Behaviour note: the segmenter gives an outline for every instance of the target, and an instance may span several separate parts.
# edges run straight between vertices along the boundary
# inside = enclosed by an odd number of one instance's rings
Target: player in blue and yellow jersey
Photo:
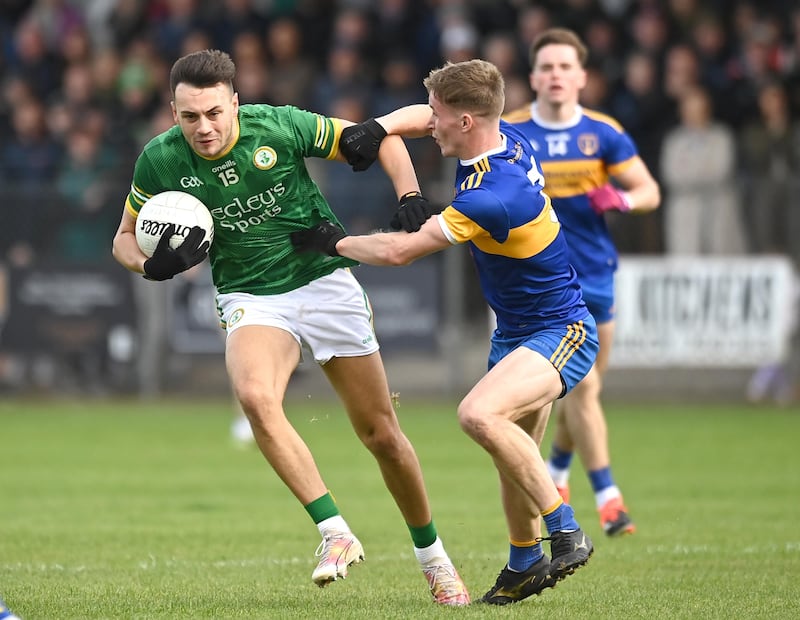
[[[227,53],[206,49],[180,58],[171,68],[170,83],[175,126],[148,142],[135,164],[133,182],[113,244],[113,255],[122,265],[153,280],[165,280],[205,259],[207,247],[201,244],[202,230],[192,231],[174,251],[166,242],[173,232],[168,230],[151,258],[145,257],[135,241],[137,212],[148,197],[170,189],[189,192],[208,206],[214,218],[215,236],[209,255],[220,316],[226,331],[226,366],[234,392],[248,418],[261,453],[314,520],[322,537],[312,579],[319,587],[346,576],[350,565],[364,558],[363,548],[340,513],[305,443],[287,419],[283,403],[288,383],[306,348],[320,365],[343,402],[356,433],[376,459],[384,479],[409,528],[415,552],[436,604],[468,605],[469,595],[447,554],[433,522],[422,473],[414,449],[399,427],[374,333],[369,302],[348,268],[355,260],[296,254],[289,240],[289,233],[335,217],[304,164],[307,157],[345,160],[339,155],[338,144],[342,128],[351,123],[287,106],[239,105],[233,86],[235,67]],[[380,148],[380,159],[401,198],[398,214],[401,224],[409,213],[429,213],[426,201],[420,196],[415,171],[400,137]]]
[[[486,375],[473,387],[457,408],[462,429],[491,455],[499,474],[510,542],[509,561],[481,601],[499,605],[516,602],[548,588],[586,563],[594,547],[575,519],[573,510],[560,496],[538,450],[553,402],[570,391],[591,369],[598,348],[595,323],[583,301],[561,226],[542,187],[542,176],[529,143],[519,131],[500,120],[504,102],[504,81],[498,69],[488,61],[470,60],[434,69],[424,81],[429,94],[428,105],[408,106],[344,131],[340,146],[354,169],[363,169],[375,157],[377,145],[386,133],[410,137],[433,136],[444,157],[458,157],[454,199],[440,214],[424,222],[417,233],[393,232],[348,237],[333,221],[291,235],[296,247],[377,265],[404,265],[455,244],[468,243],[478,271],[483,294],[497,316]],[[541,547],[541,515],[548,531],[552,558],[545,556]]]
[[[557,422],[548,467],[564,500],[569,501],[568,474],[573,451],[577,450],[590,480],[603,529],[609,535],[632,533],[635,528],[611,472],[606,422],[600,399],[603,376],[607,368],[614,332],[614,275],[617,268],[617,252],[604,218],[605,211],[644,212],[657,208],[660,201],[659,187],[638,154],[634,143],[617,121],[606,115],[583,108],[578,103],[579,93],[587,80],[584,68],[588,50],[573,31],[555,28],[543,32],[532,44],[530,83],[536,94],[535,102],[504,117],[524,134],[534,148],[545,176],[545,190],[551,198],[570,247],[570,259],[577,272],[586,303],[597,322],[600,348],[594,370],[566,397],[557,409]]]

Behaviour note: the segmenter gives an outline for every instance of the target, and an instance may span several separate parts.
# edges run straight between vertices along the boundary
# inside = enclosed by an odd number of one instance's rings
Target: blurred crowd
[[[644,159],[663,185],[666,202],[657,214],[612,222],[621,251],[700,253],[795,251],[800,233],[795,181],[800,149],[796,119],[800,110],[800,8],[795,1],[623,0],[376,0],[0,0],[0,144],[1,222],[0,258],[21,265],[45,255],[70,260],[109,260],[109,244],[126,193],[133,160],[146,140],[171,125],[167,73],[176,57],[198,48],[215,47],[230,51],[238,66],[237,88],[242,102],[288,104],[357,121],[426,98],[420,79],[441,62],[481,56],[499,65],[507,79],[509,110],[529,100],[527,50],[535,35],[553,24],[575,29],[590,47],[589,83],[583,94],[584,105],[617,116],[636,141]],[[380,171],[351,176],[338,174],[336,183],[328,182],[326,169],[319,169],[320,182],[345,222],[358,231],[382,225],[393,199]],[[414,147],[424,190],[434,194],[444,174],[428,140]],[[707,214],[692,231],[671,216],[689,210]],[[352,197],[367,193],[388,204],[385,211]]]
[[[611,218],[612,229],[622,253],[784,253],[800,259],[800,183],[800,5],[794,0],[213,0],[0,0],[0,264],[26,266],[41,260],[105,262],[126,195],[135,158],[146,141],[172,124],[167,77],[172,62],[183,53],[213,46],[230,52],[239,69],[235,85],[242,103],[288,104],[356,122],[406,104],[427,101],[421,78],[441,63],[482,56],[498,65],[507,79],[507,110],[530,101],[528,47],[539,32],[553,25],[577,30],[590,48],[589,82],[583,93],[583,105],[615,116],[630,133],[663,189],[663,208],[648,216]],[[353,233],[384,226],[394,207],[392,189],[379,169],[356,175],[322,161],[313,168],[334,209]],[[430,139],[410,143],[424,192],[434,199],[448,200],[450,171]]]

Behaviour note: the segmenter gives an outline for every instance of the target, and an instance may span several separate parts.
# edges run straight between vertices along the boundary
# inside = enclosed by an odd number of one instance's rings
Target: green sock
[[[409,530],[415,547],[419,549],[425,548],[431,545],[436,541],[437,535],[437,531],[433,521],[424,526],[418,527],[408,525]]]
[[[328,518],[340,515],[339,510],[330,492],[324,495],[303,506],[316,524]]]

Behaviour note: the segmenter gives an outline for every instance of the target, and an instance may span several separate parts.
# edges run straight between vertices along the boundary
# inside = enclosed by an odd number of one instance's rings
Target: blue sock
[[[593,490],[596,493],[614,485],[613,477],[612,476],[610,466],[588,472],[588,476]]]
[[[558,531],[573,531],[581,529],[574,517],[574,511],[570,505],[562,502],[553,510],[547,514],[541,513],[549,534]]]
[[[557,469],[565,470],[569,469],[574,452],[561,450],[554,443],[551,447],[549,459],[548,459],[553,467]]]
[[[508,569],[518,572],[523,572],[529,568],[543,557],[543,551],[540,543],[518,545],[511,542],[510,547],[508,565]]]

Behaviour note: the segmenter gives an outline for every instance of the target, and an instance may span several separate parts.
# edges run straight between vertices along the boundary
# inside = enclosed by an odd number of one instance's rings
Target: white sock
[[[569,469],[563,469],[555,468],[550,461],[546,461],[548,472],[556,486],[561,487],[566,486],[568,483],[570,471]]]
[[[326,533],[332,530],[340,532],[346,532],[350,533],[351,531],[348,525],[341,515],[336,515],[319,522],[317,525],[320,534],[324,537]]]
[[[621,497],[621,492],[615,484],[600,491],[595,494],[596,506],[599,510],[607,501],[614,498]]]
[[[441,540],[437,535],[435,542],[429,546],[421,549],[414,546],[414,553],[421,566],[426,566],[434,563],[439,564],[444,562],[447,563],[451,563]]]

